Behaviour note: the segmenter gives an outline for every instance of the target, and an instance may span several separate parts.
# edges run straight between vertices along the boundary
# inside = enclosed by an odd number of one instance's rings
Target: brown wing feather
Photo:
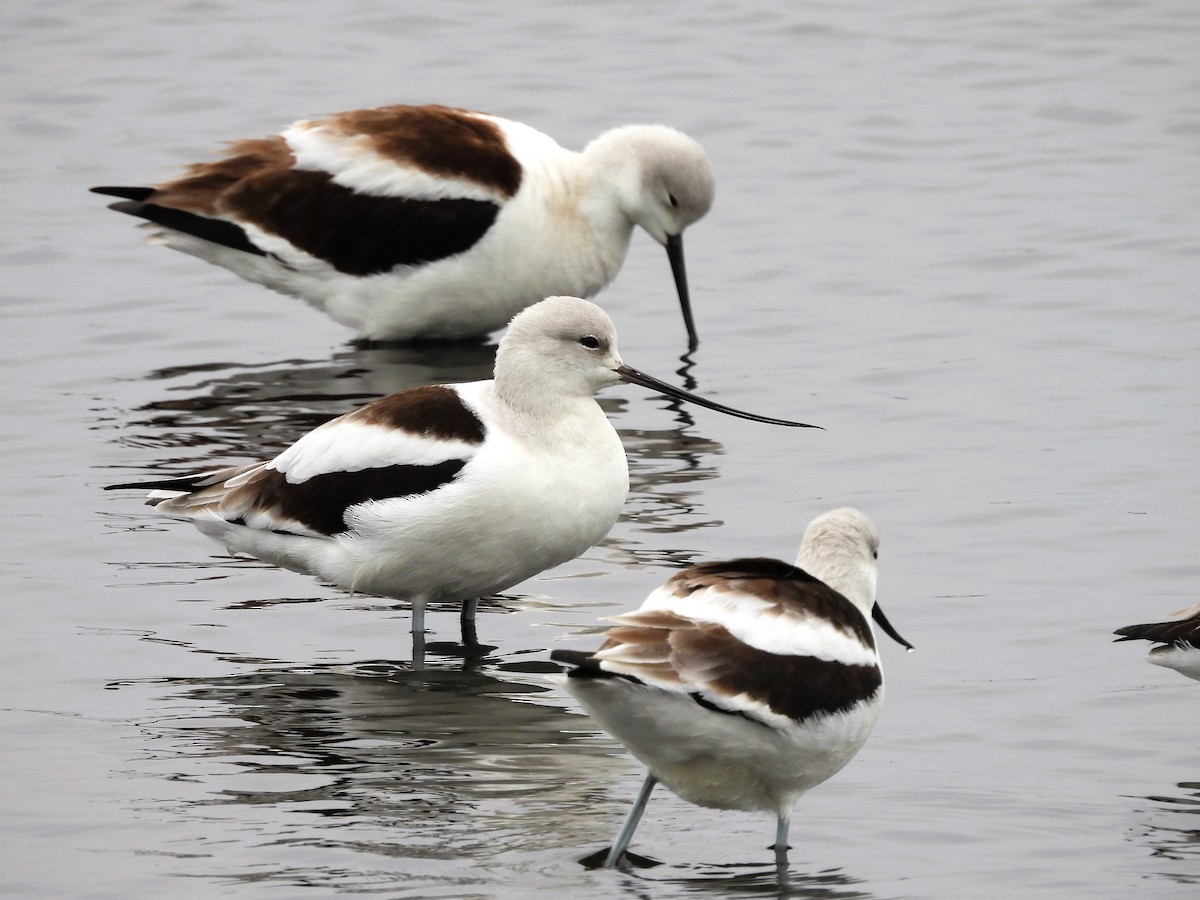
[[[431,174],[471,180],[495,190],[507,198],[516,195],[522,180],[522,169],[508,147],[502,130],[492,121],[459,109],[436,105],[414,106],[393,105],[379,108],[344,112],[320,123],[345,135],[366,137],[376,152],[385,157],[423,170]]]
[[[239,185],[261,178],[271,178],[292,169],[295,159],[282,136],[275,135],[265,138],[239,141],[230,145],[226,156],[216,160],[189,165],[185,175],[157,186],[156,192],[149,198],[150,202],[209,216],[215,216],[229,211],[226,199],[227,192]]]
[[[773,712],[800,721],[817,714],[844,711],[871,697],[883,683],[878,666],[853,665],[806,656],[783,656],[767,652],[742,643],[721,626],[706,624],[701,628],[671,633],[671,664],[686,683],[700,685],[702,694],[708,701],[726,709],[738,709],[737,698],[747,697],[764,704]],[[751,714],[754,710],[739,710]]]
[[[753,715],[754,709],[745,705],[745,697],[765,705],[774,713],[800,721],[814,715],[844,711],[874,695],[883,682],[878,666],[852,665],[805,656],[781,656],[746,645],[719,624],[697,622],[664,610],[620,616],[623,624],[606,632],[608,640],[593,656],[604,670],[632,677],[649,684],[670,688],[683,688],[698,695],[703,702],[721,710]],[[659,626],[624,624],[638,617],[657,621]]]
[[[341,423],[351,422],[371,427],[388,429],[480,447],[487,432],[481,420],[464,405],[456,392],[444,386],[423,386],[382,398],[315,428],[271,464],[256,463],[206,479],[187,495],[162,502],[159,507],[162,512],[191,515],[206,508],[230,522],[306,534],[333,535],[348,531],[347,510],[366,501],[391,499],[430,492],[454,480],[470,458],[469,448],[437,463],[408,464],[402,459],[372,459],[345,471],[332,467],[310,473],[300,481],[288,480],[289,465],[282,460],[302,447],[318,457],[331,440],[336,443]],[[345,452],[334,454],[344,462]]]
[[[433,200],[368,195],[338,184],[329,172],[295,168],[295,156],[281,134],[234,143],[221,159],[190,165],[183,176],[159,185],[140,210],[122,209],[172,228],[238,249],[264,253],[246,233],[220,234],[207,223],[155,213],[155,209],[181,210],[205,217],[218,217],[227,223],[250,224],[280,237],[345,274],[366,276],[443,259],[469,250],[491,227],[499,211],[499,204],[483,200],[451,197]],[[362,134],[379,153],[431,173],[470,177],[507,197],[515,193],[521,182],[522,168],[509,151],[496,124],[444,108],[392,107],[345,113],[311,126],[324,125],[350,135]]]
[[[743,594],[754,597],[769,606],[757,614],[766,617],[780,617],[794,615],[824,619],[847,635],[855,638],[867,647],[875,648],[875,642],[869,622],[851,601],[803,569],[772,558],[745,558],[696,565],[674,576],[663,586],[682,599],[702,589]]]
[[[1117,629],[1114,633],[1121,636],[1115,640],[1122,641],[1139,639],[1165,644],[1183,641],[1195,644],[1200,640],[1200,612],[1183,619],[1164,622],[1133,625]]]

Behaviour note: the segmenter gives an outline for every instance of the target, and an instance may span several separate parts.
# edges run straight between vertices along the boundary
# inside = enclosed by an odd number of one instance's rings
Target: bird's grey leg
[[[657,781],[654,775],[648,772],[647,776],[629,813],[604,863],[604,868],[615,868],[618,861],[627,848],[643,813],[650,795]]]
[[[469,648],[478,647],[478,642],[475,618],[479,601],[477,597],[464,601],[460,617],[462,640],[464,646]]]
[[[781,816],[777,821],[776,841],[774,846],[776,862],[777,866],[781,871],[787,868],[787,856],[789,848],[787,841],[789,829],[789,819]]]
[[[414,600],[412,607],[412,667],[414,671],[425,669],[425,604],[423,600],[419,601]]]

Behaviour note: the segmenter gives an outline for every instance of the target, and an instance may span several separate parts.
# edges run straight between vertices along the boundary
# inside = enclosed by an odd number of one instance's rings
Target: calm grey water
[[[767,818],[694,809],[664,792],[653,801],[634,848],[662,864],[630,874],[587,871],[577,861],[610,841],[642,776],[636,764],[542,679],[551,646],[591,647],[595,619],[634,606],[679,564],[746,553],[792,557],[807,519],[844,502],[867,510],[883,532],[881,600],[915,654],[887,643],[888,706],[871,742],[844,772],[803,799],[794,819],[789,897],[1194,897],[1200,880],[1199,685],[1143,662],[1140,647],[1110,643],[1110,630],[1200,601],[1200,304],[1200,55],[1200,7],[1193,2],[632,3],[456,3],[17,0],[0,8],[3,368],[5,480],[0,728],[0,894],[27,897],[284,897],[377,894],[392,897],[775,896]],[[671,407],[637,388],[614,390],[604,402],[628,444],[634,484],[626,516],[603,546],[483,607],[479,633],[495,649],[477,666],[456,656],[454,612],[432,610],[431,670],[408,672],[407,610],[220,553],[185,524],[169,522],[103,484],[267,455],[325,417],[401,387],[484,376],[492,350],[355,349],[338,326],[295,302],[142,240],[85,187],[162,178],[228,139],[264,134],[298,117],[386,102],[434,102],[473,106],[525,120],[575,147],[615,123],[664,120],[692,133],[712,153],[719,201],[687,239],[702,345],[686,375],[723,402],[825,425],[828,431],[798,433]],[[628,362],[676,378],[683,335],[662,251],[639,233],[624,273],[601,299],[617,322]]]

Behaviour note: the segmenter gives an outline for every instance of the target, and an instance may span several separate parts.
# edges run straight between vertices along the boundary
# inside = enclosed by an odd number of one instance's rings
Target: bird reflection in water
[[[145,471],[179,474],[196,470],[197,463],[228,464],[232,459],[268,457],[288,446],[301,434],[334,417],[381,396],[421,385],[479,380],[491,377],[496,346],[482,344],[443,344],[347,346],[327,360],[285,360],[259,365],[218,362],[154,370],[142,380],[163,385],[167,396],[118,415],[116,443],[137,448],[192,450],[184,456],[146,462]]]
[[[131,762],[123,777],[159,779],[151,809],[163,828],[190,823],[175,843],[180,875],[197,859],[195,877],[341,892],[367,888],[445,894],[448,884],[469,895],[492,889],[495,870],[519,866],[529,874],[528,888],[549,887],[567,896],[581,884],[563,864],[571,850],[593,841],[596,811],[620,805],[606,786],[635,775],[627,759],[582,719],[555,704],[535,660],[492,660],[486,673],[473,665],[411,672],[403,664],[369,660],[340,665],[295,666],[218,653],[221,660],[245,671],[221,677],[139,679],[110,683],[108,689],[152,695],[138,703],[153,715],[135,723],[148,754]],[[633,878],[676,885],[690,894],[865,900],[869,895],[852,887],[859,881],[835,869],[780,874],[759,864],[656,865],[647,859]],[[145,633],[142,640],[208,654],[203,648]]]
[[[738,863],[732,864],[658,867],[647,859],[642,867],[635,866],[629,874],[639,881],[647,881],[655,885],[654,894],[661,894],[665,886],[669,885],[690,897],[711,898],[753,897],[777,900],[873,900],[876,895],[859,887],[864,881],[834,868],[808,873],[765,867],[760,863]]]
[[[1200,886],[1200,869],[1196,868],[1200,860],[1200,781],[1186,781],[1177,784],[1179,792],[1168,795],[1151,795],[1144,798],[1154,804],[1153,808],[1143,811],[1151,814],[1151,818],[1131,836],[1131,840],[1149,846],[1151,855],[1162,864],[1161,878],[1168,882]],[[1174,866],[1183,862],[1186,866]]]
[[[233,807],[219,816],[231,823],[219,841],[250,830],[250,841],[314,848],[304,872],[280,870],[274,877],[288,882],[315,879],[345,887],[346,852],[447,861],[454,865],[499,855],[560,852],[546,844],[551,833],[556,847],[583,844],[590,827],[587,816],[600,798],[593,781],[576,777],[582,762],[618,774],[629,766],[610,755],[607,743],[575,727],[579,718],[546,701],[533,662],[502,662],[494,667],[504,680],[468,667],[458,670],[429,668],[416,674],[396,663],[364,661],[347,665],[256,667],[243,673],[213,678],[174,678],[115,682],[109,689],[153,691],[148,707],[164,713],[137,727],[148,736],[153,760],[169,759],[170,778],[204,786],[198,799],[180,799],[170,812],[181,817],[209,818],[211,807]],[[370,871],[378,862],[363,858],[360,869]]]

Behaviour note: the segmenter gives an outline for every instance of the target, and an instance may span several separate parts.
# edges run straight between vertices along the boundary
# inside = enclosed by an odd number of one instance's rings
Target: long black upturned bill
[[[695,350],[698,345],[698,337],[691,308],[684,259],[682,234],[668,235],[665,245],[676,287],[689,339],[689,350]]]
[[[626,365],[621,365],[615,371],[626,382],[640,385],[662,394],[736,417],[765,423],[793,427],[818,428],[822,427],[784,419],[762,416],[732,408],[698,396],[666,383],[654,377]]]
[[[872,616],[886,634],[910,651],[914,649],[912,645],[899,635],[887,619],[878,603],[873,605]]]

